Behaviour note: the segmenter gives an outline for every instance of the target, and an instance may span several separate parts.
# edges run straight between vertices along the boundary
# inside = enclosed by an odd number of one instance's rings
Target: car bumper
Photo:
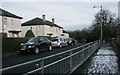
[[[34,48],[29,48],[27,49],[21,49],[20,52],[23,53],[30,53],[34,51]]]
[[[52,47],[59,47],[61,45],[59,44],[54,43],[53,42]]]

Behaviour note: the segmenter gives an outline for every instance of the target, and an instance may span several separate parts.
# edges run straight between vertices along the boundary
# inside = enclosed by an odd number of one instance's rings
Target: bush
[[[25,35],[25,37],[35,37],[34,33],[30,30],[28,30]]]
[[[2,38],[2,51],[3,55],[4,55],[8,53],[12,53],[20,50],[20,44],[25,42],[29,39],[31,38]]]
[[[7,33],[0,33],[0,38],[1,36],[5,38],[6,36],[7,38]]]

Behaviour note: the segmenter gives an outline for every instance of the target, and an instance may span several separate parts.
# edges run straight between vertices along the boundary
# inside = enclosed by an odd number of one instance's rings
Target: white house
[[[11,13],[0,8],[0,33],[7,33],[7,37],[19,37],[20,34],[19,34],[21,31],[21,21],[22,17],[17,16]]]
[[[120,0],[118,3],[118,17],[120,17]]]
[[[63,30],[62,35],[61,37],[64,38],[69,38],[69,33],[67,31]]]
[[[23,22],[21,26],[22,28],[22,32],[21,36],[24,37],[25,37],[28,31],[31,30],[35,36],[35,37],[40,36],[47,36],[56,37],[60,37],[62,33],[63,28],[62,27],[57,25],[57,24],[54,23],[54,19],[53,17],[52,22],[49,21],[45,19],[45,15],[42,15],[42,19],[38,17],[35,18],[24,23]]]

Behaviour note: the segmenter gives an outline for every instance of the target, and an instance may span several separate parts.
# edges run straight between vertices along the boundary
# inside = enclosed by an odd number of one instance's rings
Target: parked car
[[[66,38],[66,39],[68,46],[75,45],[76,45],[77,41],[73,38]]]
[[[49,42],[48,38],[44,37],[34,37],[36,38],[31,38],[28,42],[24,43],[22,43],[20,49],[21,47],[20,52],[22,53],[26,52],[35,53],[37,54],[38,53],[41,51],[48,50],[52,50],[52,45],[50,41]]]
[[[62,38],[54,38],[51,40],[52,46],[53,47],[60,47],[60,48],[64,46],[68,46],[66,41]]]

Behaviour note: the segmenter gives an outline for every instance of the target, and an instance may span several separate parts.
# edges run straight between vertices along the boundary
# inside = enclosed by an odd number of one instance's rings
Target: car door
[[[43,46],[44,48],[42,49],[47,50],[48,49],[49,43],[47,38],[43,38]]]
[[[39,47],[40,51],[43,51],[44,49],[44,42],[43,38],[39,38]]]

